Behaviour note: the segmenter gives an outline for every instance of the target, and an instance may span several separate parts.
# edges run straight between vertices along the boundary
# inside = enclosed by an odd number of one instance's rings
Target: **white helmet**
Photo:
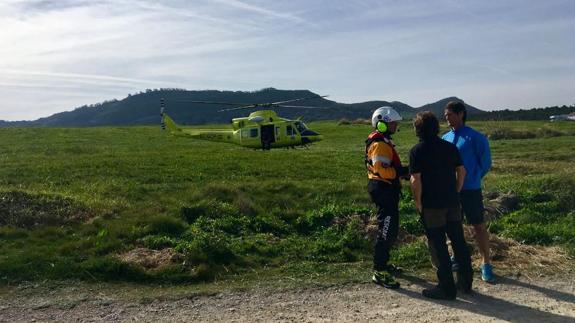
[[[394,108],[387,106],[377,108],[374,112],[371,119],[372,125],[374,128],[377,127],[377,122],[382,121],[387,123],[395,121],[400,121],[403,119],[402,118],[398,112],[393,109]]]

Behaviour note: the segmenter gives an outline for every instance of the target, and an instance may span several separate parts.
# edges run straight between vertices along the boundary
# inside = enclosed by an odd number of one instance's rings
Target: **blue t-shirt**
[[[456,145],[460,153],[466,171],[466,175],[463,187],[464,190],[479,189],[481,188],[481,180],[491,167],[491,155],[488,140],[484,135],[473,129],[465,125],[456,130],[452,130],[442,136],[443,139]]]

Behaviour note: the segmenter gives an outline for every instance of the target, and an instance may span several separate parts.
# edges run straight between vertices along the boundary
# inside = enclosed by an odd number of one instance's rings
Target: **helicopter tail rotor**
[[[165,112],[165,100],[166,99],[162,98],[160,100],[160,108],[161,124],[161,128],[164,132],[166,130],[165,117],[164,110]]]

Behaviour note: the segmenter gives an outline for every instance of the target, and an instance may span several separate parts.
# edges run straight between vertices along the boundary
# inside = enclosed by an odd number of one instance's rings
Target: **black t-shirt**
[[[456,146],[435,136],[433,139],[423,140],[412,148],[410,152],[410,161],[409,166],[411,174],[421,173],[422,186],[422,203],[424,208],[446,208],[455,207],[459,204],[458,194],[456,190],[456,168],[463,164]]]

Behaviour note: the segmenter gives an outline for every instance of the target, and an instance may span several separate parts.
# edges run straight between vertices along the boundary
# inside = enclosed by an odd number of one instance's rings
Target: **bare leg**
[[[478,247],[483,259],[483,263],[490,263],[490,255],[489,238],[489,234],[484,223],[476,225],[473,225],[477,242]]]

